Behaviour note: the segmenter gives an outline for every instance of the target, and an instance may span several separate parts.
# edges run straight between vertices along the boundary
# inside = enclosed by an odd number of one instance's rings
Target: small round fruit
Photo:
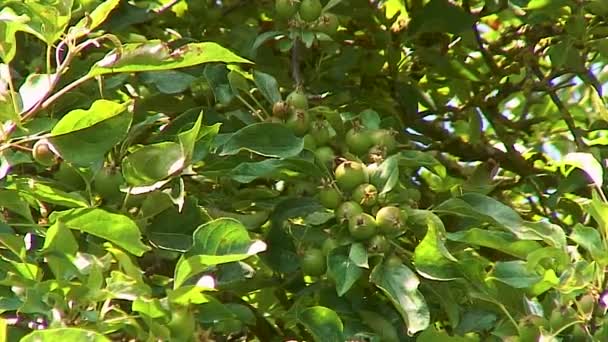
[[[309,150],[314,151],[316,150],[316,142],[314,138],[311,134],[306,134],[303,138],[304,144],[304,148]]]
[[[50,166],[54,165],[57,160],[57,157],[51,148],[50,144],[45,140],[38,140],[34,145],[32,151],[32,155],[34,160],[38,163],[44,166]]]
[[[368,176],[366,167],[362,164],[354,161],[345,161],[339,165],[335,170],[335,176],[336,182],[340,188],[344,191],[351,191],[360,185],[368,182]]]
[[[59,166],[58,170],[53,174],[53,178],[59,182],[73,190],[79,189],[83,189],[86,185],[83,179],[75,168],[63,161]]]
[[[371,132],[370,136],[373,143],[373,145],[377,146],[388,153],[390,153],[395,150],[397,146],[397,142],[393,132],[389,130],[383,129],[379,129]]]
[[[328,146],[323,146],[318,148],[314,151],[315,159],[316,159],[318,163],[328,166],[331,166],[335,158],[335,154],[332,148]]]
[[[339,25],[339,21],[337,16],[331,13],[325,13],[319,17],[316,27],[317,30],[331,36],[337,32]]]
[[[315,248],[311,248],[306,251],[302,257],[300,261],[302,270],[304,274],[312,276],[319,276],[325,273],[326,269],[326,261],[324,253],[319,249]]]
[[[307,95],[297,90],[295,90],[287,96],[286,101],[288,107],[295,109],[307,110],[308,108],[308,100]]]
[[[390,250],[390,242],[385,236],[381,235],[374,235],[370,240],[368,246],[369,251],[373,253],[384,253]]]
[[[336,218],[340,224],[351,219],[355,216],[363,213],[363,209],[358,203],[351,201],[346,201],[339,205],[335,212]]]
[[[341,204],[342,200],[341,194],[338,190],[333,187],[327,187],[319,190],[319,200],[321,204],[325,207],[329,209],[336,209]]]
[[[284,19],[288,19],[292,17],[297,13],[299,6],[299,0],[276,0],[275,5],[275,10],[279,18]]]
[[[397,207],[391,206],[387,206],[382,208],[377,212],[376,216],[376,220],[379,229],[381,233],[390,236],[398,234],[402,232],[406,229],[407,216],[406,212]]]
[[[332,136],[332,132],[330,124],[325,120],[315,120],[311,126],[311,133],[315,140],[318,145],[325,145],[331,140]]]
[[[321,14],[323,7],[320,0],[302,0],[299,10],[300,18],[305,21],[312,22],[318,19]]]
[[[370,133],[367,129],[356,127],[351,129],[346,133],[345,140],[347,146],[350,152],[356,155],[360,156],[366,154],[373,145],[373,142],[370,135]]]
[[[596,301],[595,297],[591,294],[587,294],[583,296],[578,300],[578,306],[581,311],[585,314],[590,316],[593,312]]]
[[[357,240],[365,240],[369,239],[375,235],[377,230],[377,226],[374,217],[366,213],[362,213],[353,217],[349,222],[349,231],[352,237]]]
[[[192,339],[195,333],[196,327],[196,323],[194,314],[184,307],[179,307],[181,308],[176,308],[171,311],[171,319],[167,326],[171,332],[171,336],[177,340],[186,341]]]
[[[103,167],[95,176],[93,183],[93,187],[95,191],[105,199],[113,200],[120,196],[121,196],[120,187],[123,183],[124,179],[121,173],[117,170],[110,167]]]
[[[279,101],[273,104],[272,113],[275,117],[284,118],[285,118],[289,112],[289,107],[286,101]]]
[[[322,250],[323,254],[327,256],[332,250],[338,247],[338,244],[336,240],[332,238],[329,238],[325,240],[322,246]]]
[[[353,191],[351,196],[352,200],[360,204],[364,207],[370,207],[376,204],[377,200],[378,193],[377,189],[374,185],[365,183],[367,184],[362,184],[357,187]]]
[[[310,125],[310,120],[308,112],[306,110],[296,109],[289,117],[286,122],[287,127],[289,127],[293,131],[295,135],[300,136],[304,136],[308,132]]]

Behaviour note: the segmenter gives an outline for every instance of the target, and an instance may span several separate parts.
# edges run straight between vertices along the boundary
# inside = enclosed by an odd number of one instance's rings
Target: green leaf
[[[121,104],[106,100],[97,100],[86,110],[79,109],[69,112],[56,124],[51,133],[50,141],[64,159],[72,163],[82,165],[89,165],[102,160],[107,153],[125,137],[132,122],[132,113],[127,110],[129,102]]]
[[[399,155],[394,155],[385,159],[370,175],[370,182],[379,190],[379,194],[384,194],[390,192],[398,184],[399,178]]]
[[[108,342],[112,341],[101,334],[94,331],[77,328],[52,328],[50,329],[40,330],[34,331],[22,338],[19,342],[48,342],[52,341],[75,342]]]
[[[425,329],[430,325],[430,313],[424,297],[418,289],[420,282],[416,275],[406,266],[402,264],[395,265],[384,262],[375,267],[371,274],[370,280],[380,288],[399,312],[403,318],[407,326],[408,332],[412,334]]]
[[[601,235],[597,229],[590,227],[584,226],[578,222],[572,230],[572,232],[569,237],[572,240],[589,252],[594,260],[600,265],[604,266],[608,264],[608,254],[602,241]]]
[[[45,255],[46,261],[56,278],[61,279],[68,279],[72,274],[74,268],[72,264],[66,256],[75,256],[78,249],[78,243],[69,229],[60,221],[57,221],[48,228],[45,239],[42,251]]]
[[[346,256],[343,248],[335,248],[329,253],[327,261],[328,271],[327,270],[328,275],[335,283],[338,296],[343,296],[361,276],[363,272],[359,266],[348,256]]]
[[[159,143],[143,146],[123,159],[122,164],[122,169],[124,177],[128,184],[137,187],[142,187],[151,186],[144,193],[155,189],[154,185],[158,182],[164,180],[184,168],[186,161],[186,157],[183,152],[181,144],[171,142],[163,142]],[[138,191],[132,193],[143,193]]]
[[[70,21],[71,15],[71,9],[73,4],[73,0],[38,0],[36,1],[26,1],[17,7],[24,13],[28,15],[30,20],[25,24],[29,28],[25,31],[33,34],[50,46],[60,39]]]
[[[10,83],[12,82],[8,64],[0,64],[0,123],[3,123],[7,121],[11,121],[16,123],[20,123],[19,110],[21,99],[19,94],[11,90]],[[2,48],[1,44],[0,48]]]
[[[29,19],[25,14],[17,15],[14,10],[9,7],[4,7],[0,12],[0,56],[5,63],[10,63],[13,59],[16,53],[16,40],[15,35],[17,31],[23,31],[27,30],[27,26],[25,25]]]
[[[279,89],[278,83],[274,77],[268,74],[255,70],[253,74],[254,81],[258,89],[271,105],[281,100],[281,95]]]
[[[75,25],[69,29],[69,33],[68,34],[71,39],[76,40],[83,37],[87,35],[104,22],[112,11],[120,4],[120,0],[107,0],[98,5],[90,14],[88,14],[83,18]]]
[[[444,331],[438,331],[436,327],[432,326],[428,328],[417,337],[416,341],[421,342],[433,342],[437,341],[448,342],[474,342],[478,341],[478,338],[471,337],[451,336]]]
[[[565,167],[570,166],[574,168],[578,168],[584,171],[588,175],[598,188],[601,188],[603,184],[603,167],[591,153],[587,153],[573,152],[575,153],[570,153],[565,156],[561,166],[563,174],[567,176],[572,170],[572,168],[568,169]]]
[[[247,229],[239,221],[229,218],[221,218],[201,225],[193,234],[193,245],[184,255],[177,264],[175,271],[174,284],[174,288],[178,288],[188,279],[194,275],[203,271],[209,266],[243,260],[266,249],[266,244],[262,241],[250,239]]]
[[[134,312],[138,312],[151,318],[161,318],[167,316],[168,312],[163,308],[161,303],[159,299],[154,298],[150,298],[138,297],[132,304],[132,309]]]
[[[420,12],[413,16],[411,21],[408,26],[408,30],[410,34],[418,34],[426,32],[447,32],[457,34],[470,29],[475,23],[474,17],[470,14],[464,11],[462,7],[454,5],[447,0],[432,0],[424,6]],[[444,19],[449,18],[449,20]]]
[[[34,181],[29,182],[27,190],[29,193],[42,202],[54,204],[65,207],[71,208],[88,207],[89,203],[78,193],[68,193],[34,180]]]
[[[415,248],[413,262],[418,273],[427,278],[437,280],[453,280],[460,276],[457,271],[455,264],[457,261],[450,253],[445,246],[445,229],[440,219],[434,215],[427,218],[427,232],[424,238]]]
[[[477,228],[472,228],[466,230],[447,234],[447,238],[452,241],[456,241],[468,244],[490,248],[494,249],[521,259],[526,259],[530,253],[541,248],[541,246],[538,242],[529,240],[520,240],[511,233]]]
[[[246,150],[256,154],[268,157],[285,158],[293,157],[299,154],[303,149],[304,144],[303,139],[296,137],[291,130],[282,124],[274,123],[256,123],[243,128],[233,134],[224,145],[220,155],[233,155],[243,150]]]
[[[399,165],[401,166],[413,168],[420,167],[424,167],[426,168],[440,177],[445,178],[447,175],[446,171],[445,166],[432,156],[431,154],[419,151],[413,150],[403,151],[399,153]]]
[[[233,63],[250,63],[249,61],[238,56],[229,50],[215,43],[210,42],[200,43],[190,43],[173,50],[163,43],[159,41],[150,41],[143,43],[125,44],[120,48],[111,52],[93,66],[88,75],[92,77],[106,74],[117,73],[129,73],[147,71],[157,71],[175,69],[189,67],[204,63],[216,62]]]
[[[0,189],[0,207],[11,211],[17,214],[31,222],[33,222],[33,218],[30,209],[29,205],[19,192],[15,190],[10,190]]]
[[[315,341],[320,342],[342,342],[345,340],[343,334],[344,327],[342,322],[336,312],[328,308],[320,306],[314,306],[303,310],[298,313],[298,320],[312,335]]]
[[[494,199],[481,194],[473,193],[467,193],[460,197],[447,200],[436,207],[434,211],[438,213],[447,213],[459,216],[468,217],[480,221],[484,221],[511,232],[520,239],[527,240],[543,240],[550,245],[560,248],[565,248],[566,244],[565,235],[561,227],[545,222],[531,222],[525,221],[511,208]]]
[[[137,224],[128,217],[123,215],[111,213],[103,210],[95,208],[96,209],[74,209],[63,211],[55,211],[50,216],[50,221],[53,222],[59,220],[69,228],[79,230],[106,240],[124,249],[130,253],[139,256],[151,249],[141,242],[141,233]]]
[[[196,79],[197,78],[187,73],[173,70],[169,70],[165,71],[145,72],[140,76],[145,83],[152,84],[163,94],[178,94],[187,90]]]
[[[196,143],[200,136],[203,116],[202,110],[192,128],[186,131],[182,132],[178,134],[178,139],[182,149],[182,152],[186,159],[186,163],[189,163],[192,159]]]
[[[494,271],[490,277],[515,288],[529,288],[541,281],[542,277],[535,272],[528,269],[525,261],[512,261],[502,262],[500,261],[496,263]]]

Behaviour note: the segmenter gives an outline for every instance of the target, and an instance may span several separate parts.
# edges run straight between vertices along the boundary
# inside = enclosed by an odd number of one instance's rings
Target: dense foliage
[[[0,0],[0,305],[0,339],[11,341],[286,341],[607,341],[608,205],[603,186],[608,117],[603,94],[608,56],[608,4],[603,0],[222,0]]]

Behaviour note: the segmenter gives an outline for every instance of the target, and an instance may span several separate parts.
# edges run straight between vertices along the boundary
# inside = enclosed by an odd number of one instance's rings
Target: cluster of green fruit
[[[276,0],[275,5],[275,10],[278,17],[282,19],[291,19],[297,16],[303,23],[310,23],[314,30],[330,35],[334,34],[338,29],[339,25],[339,21],[337,16],[331,13],[324,11],[321,2],[318,0]]]
[[[320,203],[326,208],[335,212],[335,224],[329,230],[329,235],[321,248],[315,247],[302,251],[301,266],[306,275],[319,276],[326,272],[326,258],[329,251],[346,241],[365,243],[370,253],[389,253],[392,248],[390,240],[403,234],[407,228],[406,223],[408,216],[404,198],[412,198],[411,192],[418,190],[405,188],[399,184],[389,191],[383,191],[388,180],[385,172],[380,169],[382,162],[397,150],[398,144],[395,132],[389,129],[366,127],[358,117],[346,121],[338,114],[332,111],[319,112],[309,108],[308,98],[301,89],[297,89],[287,96],[286,100],[275,103],[273,108],[274,120],[282,122],[298,136],[303,137],[305,148],[314,152],[316,162],[331,175],[323,181],[316,195]],[[311,113],[316,113],[311,119]]]

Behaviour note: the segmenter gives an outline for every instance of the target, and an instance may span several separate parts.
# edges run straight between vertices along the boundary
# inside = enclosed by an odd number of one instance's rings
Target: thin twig
[[[585,144],[582,139],[578,133],[575,122],[570,112],[561,100],[554,89],[552,88],[550,83],[547,81],[539,67],[536,65],[532,66],[533,71],[538,78],[542,81],[546,83],[547,87],[547,91],[553,103],[555,104],[573,137],[576,145],[579,150],[585,149]]]
[[[297,88],[298,87],[301,86],[302,82],[299,61],[299,50],[301,46],[300,38],[296,37],[293,42],[293,45],[291,51],[291,58],[292,76]]]

